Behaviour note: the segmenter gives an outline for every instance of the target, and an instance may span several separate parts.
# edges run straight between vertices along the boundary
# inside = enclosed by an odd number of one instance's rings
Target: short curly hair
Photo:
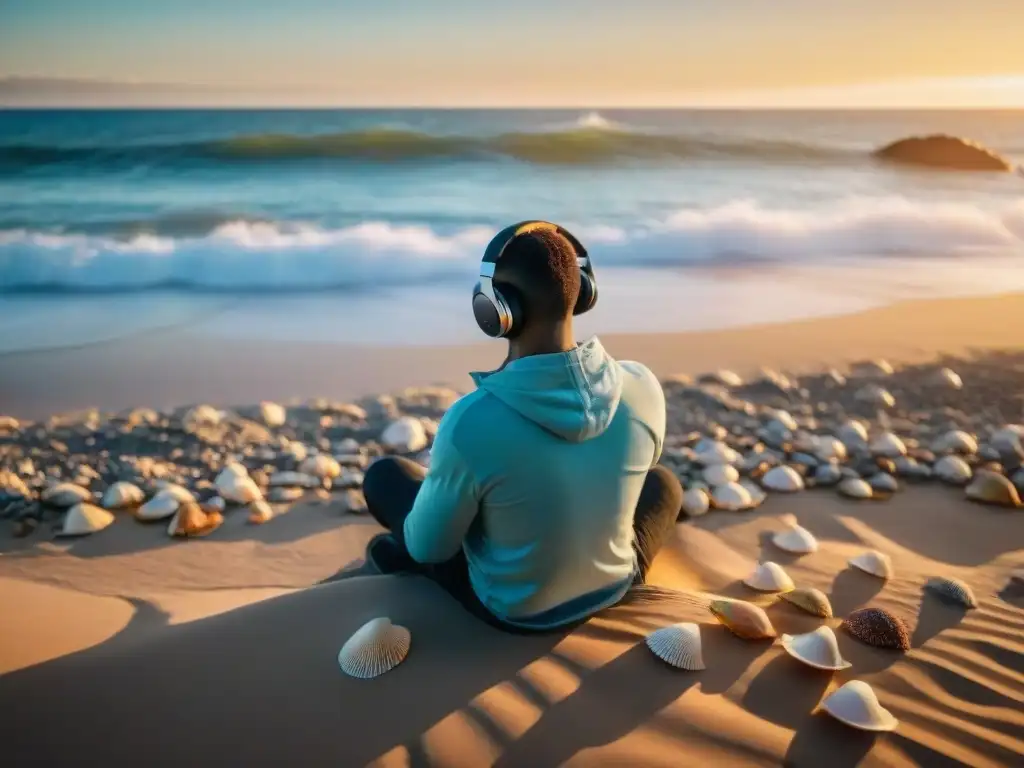
[[[506,247],[498,264],[494,279],[498,288],[512,286],[519,294],[527,318],[545,321],[559,321],[571,315],[579,294],[581,280],[575,249],[568,239],[556,231],[541,228],[518,236]]]

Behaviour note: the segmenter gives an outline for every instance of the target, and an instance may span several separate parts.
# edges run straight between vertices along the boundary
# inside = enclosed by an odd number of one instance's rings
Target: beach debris
[[[798,588],[791,591],[782,593],[780,597],[808,613],[823,618],[832,618],[833,612],[829,599],[823,592],[814,588]]]
[[[853,665],[841,657],[836,636],[831,628],[827,626],[821,626],[809,633],[794,635],[782,634],[781,643],[785,651],[791,656],[804,664],[817,669],[835,671],[846,669]]]
[[[780,492],[792,492],[803,490],[805,486],[803,479],[799,473],[791,467],[786,465],[781,465],[768,470],[761,480],[763,487],[769,490]]]
[[[710,499],[706,491],[701,488],[692,488],[683,493],[682,506],[682,512],[689,517],[697,517],[706,514],[710,507]]]
[[[869,607],[854,611],[842,622],[841,627],[853,637],[864,643],[876,647],[903,651],[907,651],[911,648],[909,631],[903,621],[885,609]]]
[[[321,485],[321,480],[314,476],[299,472],[289,471],[274,472],[268,479],[268,484],[271,488],[280,487],[294,487],[310,489],[320,487]]]
[[[381,444],[392,453],[403,454],[415,454],[427,447],[428,443],[428,438],[422,422],[418,418],[403,416],[389,424],[382,433],[380,439]]]
[[[959,390],[963,388],[963,384],[962,379],[959,374],[947,367],[942,367],[930,377],[930,381],[933,385],[943,387],[954,390]]]
[[[753,589],[764,592],[786,592],[795,588],[793,581],[781,566],[771,561],[767,561],[758,565],[750,576],[744,580],[744,584]]]
[[[249,504],[263,498],[262,492],[257,484],[249,475],[245,467],[237,463],[233,463],[226,466],[215,478],[214,484],[220,496],[229,502],[241,505]]]
[[[61,528],[56,534],[60,536],[82,536],[95,533],[104,529],[114,522],[114,515],[104,509],[89,503],[78,503],[71,507],[66,514]]]
[[[972,455],[979,453],[979,446],[975,437],[961,430],[951,430],[941,436],[931,444],[931,451],[938,455],[949,454]]]
[[[965,489],[966,497],[970,500],[988,504],[1017,508],[1022,506],[1022,502],[1019,492],[1011,481],[1001,474],[989,471],[979,471]]]
[[[216,511],[207,512],[203,510],[199,504],[194,502],[183,502],[173,516],[168,528],[168,535],[174,537],[187,538],[205,536],[217,529],[224,521],[222,514]]]
[[[870,451],[873,455],[893,458],[906,455],[907,448],[903,440],[893,433],[888,431],[880,434],[870,443]]]
[[[196,501],[189,491],[175,484],[168,484],[149,500],[135,511],[136,518],[142,521],[156,521],[172,517],[180,505]]]
[[[822,700],[821,708],[837,720],[851,727],[865,731],[878,732],[894,731],[898,726],[898,721],[888,710],[881,706],[873,689],[865,682],[858,680],[851,680]]]
[[[946,455],[936,461],[933,467],[933,472],[936,477],[949,484],[956,485],[964,485],[972,478],[972,472],[971,468],[961,457],[954,455]]]
[[[259,411],[262,422],[267,426],[273,428],[282,427],[287,421],[287,412],[286,408],[279,404],[268,401],[263,401],[259,403]]]
[[[886,580],[892,578],[894,571],[891,559],[887,554],[874,550],[868,550],[848,560],[848,564],[873,576]]]
[[[706,467],[703,471],[703,478],[706,483],[712,487],[738,481],[739,477],[739,473],[736,468],[729,464],[713,464]]]
[[[254,502],[249,505],[249,511],[248,521],[253,524],[262,524],[267,522],[274,517],[274,510],[265,500],[261,499]]]
[[[375,678],[389,671],[401,663],[407,656],[410,647],[411,635],[407,628],[394,624],[386,617],[379,617],[368,622],[349,638],[338,654],[338,663],[343,672],[352,677],[363,679]]]
[[[743,639],[754,640],[774,638],[777,634],[764,610],[759,607],[748,602],[737,600],[720,599],[711,601],[709,608],[710,612],[728,629],[737,636]]]
[[[837,484],[837,489],[840,494],[846,497],[854,499],[871,499],[874,495],[874,491],[868,482],[859,477],[847,477]]]
[[[66,509],[83,502],[90,502],[94,499],[88,489],[76,484],[67,482],[61,482],[49,487],[42,492],[40,499],[44,505],[60,509]]]
[[[102,498],[102,506],[109,510],[121,509],[138,506],[144,502],[145,494],[141,488],[129,482],[119,481],[108,487]]]
[[[799,525],[794,524],[788,530],[774,534],[772,540],[774,545],[784,551],[796,554],[809,554],[817,551],[819,546],[818,541],[810,531]]]
[[[850,367],[850,374],[855,377],[870,378],[880,378],[889,376],[894,373],[894,368],[886,359],[877,359],[854,362]]]
[[[750,493],[743,485],[733,482],[713,488],[711,494],[711,503],[714,508],[729,511],[741,511],[753,508],[755,503]]]
[[[343,472],[340,463],[330,455],[324,454],[318,454],[309,457],[301,463],[298,469],[299,473],[301,473],[321,479],[333,479],[338,477]]]
[[[978,607],[978,602],[970,586],[961,580],[948,577],[937,577],[929,580],[926,584],[927,589],[946,602],[972,609]]]
[[[671,666],[688,671],[698,671],[706,668],[703,659],[699,625],[695,623],[677,623],[656,630],[648,635],[645,641],[648,648],[659,658]]]

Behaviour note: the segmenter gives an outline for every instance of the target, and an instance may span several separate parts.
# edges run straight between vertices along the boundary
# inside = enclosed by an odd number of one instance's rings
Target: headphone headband
[[[554,223],[542,220],[527,220],[517,224],[507,227],[497,234],[489,244],[482,259],[482,264],[496,264],[500,259],[508,247],[517,237],[536,231],[553,231],[563,236],[573,248],[580,267],[589,273],[592,273],[587,250],[569,231]],[[489,275],[484,275],[482,267],[480,276],[493,276],[493,269]]]

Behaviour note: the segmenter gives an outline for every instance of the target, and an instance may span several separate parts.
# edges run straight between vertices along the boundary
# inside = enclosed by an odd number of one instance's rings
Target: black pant
[[[674,473],[659,465],[650,470],[646,477],[634,516],[634,543],[639,569],[636,583],[643,583],[655,557],[674,530],[682,501],[682,488]],[[374,462],[365,473],[363,489],[369,513],[390,533],[405,555],[404,522],[412,507],[426,472],[423,466],[401,457],[385,457]],[[474,615],[490,624],[507,630],[514,629],[493,616],[475,594],[469,581],[468,564],[461,550],[455,557],[441,564],[429,565],[411,564],[412,571],[435,581]]]

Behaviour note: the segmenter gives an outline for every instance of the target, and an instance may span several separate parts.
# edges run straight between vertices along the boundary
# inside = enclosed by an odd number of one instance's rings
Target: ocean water
[[[591,249],[601,288],[601,303],[583,324],[586,332],[706,328],[847,312],[905,298],[993,293],[1024,288],[1024,176],[946,172],[887,166],[871,158],[872,150],[904,136],[943,131],[976,139],[1018,163],[1024,163],[1024,112],[583,111],[151,110],[14,111],[0,111],[0,350],[83,343],[159,328],[187,326],[209,333],[371,343],[446,343],[477,339],[467,297],[483,247],[497,228],[524,218],[548,218],[568,226]]]

